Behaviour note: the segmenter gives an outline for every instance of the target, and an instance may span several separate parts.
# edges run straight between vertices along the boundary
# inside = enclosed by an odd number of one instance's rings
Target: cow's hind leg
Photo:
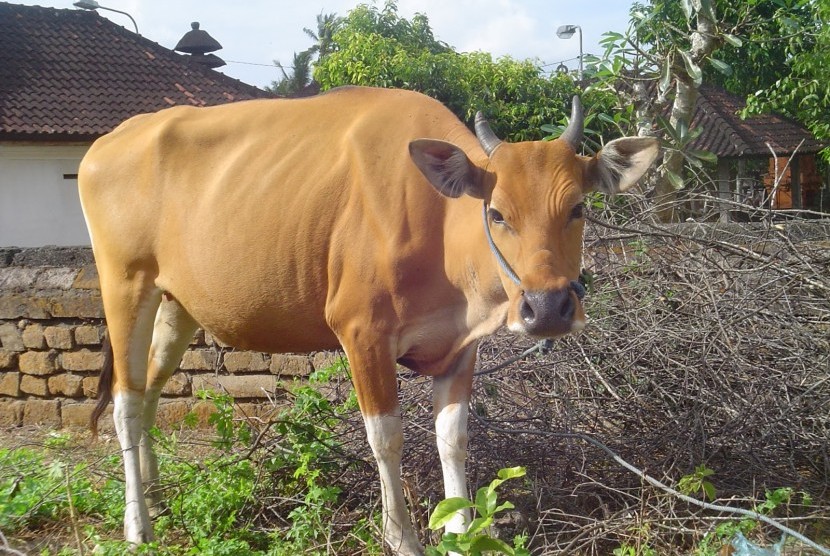
[[[381,490],[384,540],[397,554],[408,556],[422,556],[423,551],[411,522],[404,496],[401,475],[401,465],[403,442],[403,432],[397,393],[397,382],[395,362],[388,349],[383,347],[384,342],[374,342],[369,346],[359,345],[354,339],[341,337],[341,341],[350,362],[354,384],[366,428],[368,440],[378,466]]]
[[[108,273],[100,262],[102,294],[113,353],[114,373],[112,388],[114,409],[113,418],[123,457],[125,477],[125,512],[124,525],[126,541],[134,543],[144,543],[153,540],[153,531],[143,492],[139,451],[142,435],[148,356],[151,341],[154,319],[160,300],[161,293],[153,283],[153,277],[148,273],[140,271],[125,278],[119,277],[118,271]]]
[[[149,354],[140,450],[141,472],[146,504],[152,517],[162,511],[158,463],[153,447],[153,440],[149,433],[155,424],[159,401],[163,387],[175,371],[198,326],[194,320],[174,298],[165,293],[157,311]]]

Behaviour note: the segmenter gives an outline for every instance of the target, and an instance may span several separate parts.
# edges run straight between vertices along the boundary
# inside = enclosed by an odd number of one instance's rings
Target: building
[[[77,193],[77,173],[80,160],[93,141],[135,114],[157,111],[175,105],[205,106],[270,96],[267,92],[214,71],[191,56],[179,54],[113,23],[92,11],[16,5],[0,2],[0,247],[34,247],[46,245],[89,245]]]

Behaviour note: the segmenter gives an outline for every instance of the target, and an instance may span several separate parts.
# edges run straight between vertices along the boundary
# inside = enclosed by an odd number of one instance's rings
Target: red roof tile
[[[719,88],[711,86],[702,86],[690,126],[691,130],[702,129],[701,133],[692,143],[692,148],[708,151],[725,158],[762,156],[768,158],[771,154],[767,145],[768,142],[778,156],[788,156],[794,153],[799,144],[804,141],[798,149],[801,154],[816,153],[824,147],[810,132],[798,123],[778,114],[770,113],[750,117],[744,120],[737,115],[746,105],[742,99]]]
[[[188,61],[189,56],[180,55],[113,23],[94,12],[83,10],[65,10],[0,3],[0,138],[49,139],[87,139],[105,134],[126,119],[138,113],[151,112],[177,104],[204,106],[270,96],[267,92]]]

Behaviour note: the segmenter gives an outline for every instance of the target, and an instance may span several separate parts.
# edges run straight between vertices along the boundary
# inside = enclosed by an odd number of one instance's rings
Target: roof
[[[216,105],[234,101],[272,96],[267,92],[204,67],[189,62],[189,56],[178,54],[101,17],[95,11],[58,9],[0,3],[0,138],[32,140],[88,140],[107,133],[124,120],[138,113],[153,112],[174,105]]]
[[[689,129],[702,129],[701,133],[692,143],[692,148],[711,152],[721,158],[752,157],[768,157],[772,154],[767,146],[768,142],[778,156],[790,156],[797,150],[803,154],[816,153],[824,147],[808,130],[796,122],[778,114],[772,113],[753,116],[743,120],[738,114],[745,106],[744,100],[717,87],[704,85],[700,87],[698,99]]]

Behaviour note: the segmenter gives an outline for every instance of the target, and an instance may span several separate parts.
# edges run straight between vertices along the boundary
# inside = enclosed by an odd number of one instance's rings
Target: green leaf
[[[505,480],[522,477],[526,475],[526,471],[525,467],[519,466],[509,468],[504,468],[498,471],[497,475],[500,479]]]
[[[487,536],[482,535],[474,539],[470,547],[472,554],[479,554],[486,551],[489,552],[494,552],[511,556],[515,553],[513,548],[503,541]]]
[[[473,502],[461,497],[454,497],[443,500],[437,504],[435,509],[430,517],[428,528],[435,530],[442,527],[453,518],[457,511],[474,506]]]
[[[689,75],[693,81],[696,86],[700,86],[703,78],[703,74],[701,69],[692,59],[689,53],[685,51],[680,51],[680,54],[684,60],[684,64]]]
[[[713,484],[708,481],[703,481],[702,485],[701,485],[704,492],[705,496],[709,501],[713,501],[716,496],[716,490]]]
[[[661,77],[658,85],[660,93],[664,93],[668,90],[671,85],[672,75],[671,69],[672,65],[672,58],[667,56],[665,60],[664,65],[661,71]]]
[[[709,58],[710,63],[715,67],[715,69],[724,75],[731,76],[733,72],[732,67],[728,64],[718,59],[714,58]]]
[[[493,524],[493,519],[492,515],[487,517],[480,517],[475,519],[469,524],[468,529],[466,533],[467,536],[475,535],[479,533],[488,527]]]
[[[697,150],[689,150],[688,155],[695,158],[707,163],[717,163],[718,157],[713,153],[709,151]],[[708,476],[714,472],[710,469],[707,469],[711,473],[705,474],[701,474],[702,477]]]
[[[743,44],[742,40],[738,37],[730,34],[724,33],[722,36],[726,42],[733,46],[740,48]]]
[[[480,516],[487,516],[491,515],[497,500],[497,495],[494,489],[483,487],[478,489],[476,494],[475,507]]]
[[[671,183],[675,189],[683,189],[684,185],[683,180],[680,175],[670,171],[666,171],[666,175],[668,179]]]

